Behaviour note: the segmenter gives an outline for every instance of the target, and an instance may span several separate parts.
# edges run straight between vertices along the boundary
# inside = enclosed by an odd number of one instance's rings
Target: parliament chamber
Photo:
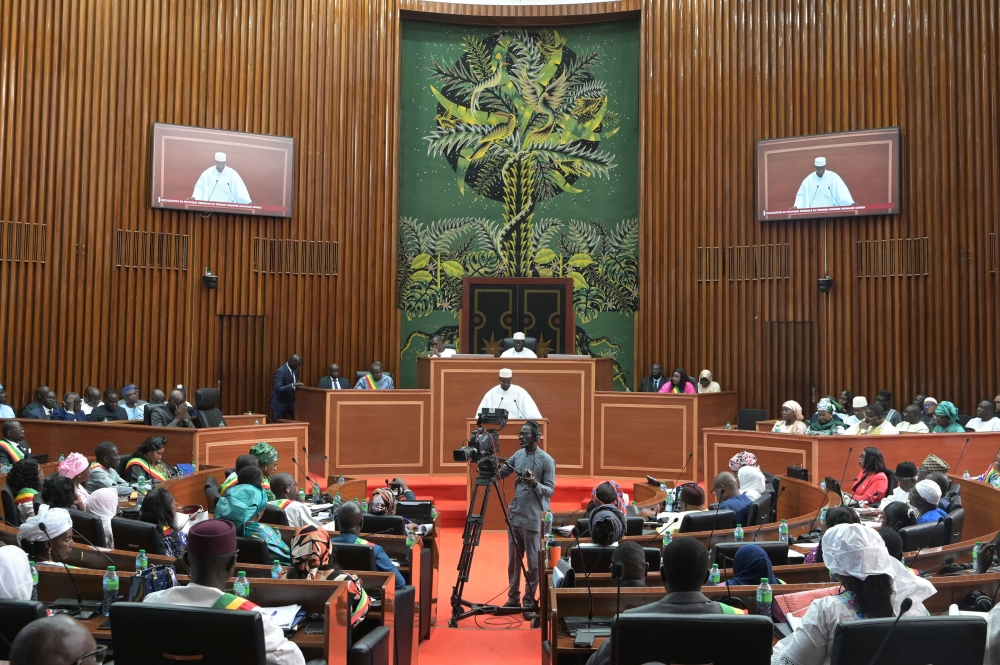
[[[1000,7],[995,0],[353,0],[76,0],[72,3],[0,0],[0,608],[0,663],[256,663],[272,665],[423,665],[464,660],[515,665],[1000,663],[1000,380],[997,226],[1000,192]]]

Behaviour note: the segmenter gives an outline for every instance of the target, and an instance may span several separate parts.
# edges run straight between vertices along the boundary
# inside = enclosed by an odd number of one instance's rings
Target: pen
[[[271,616],[273,617],[277,615],[277,611],[273,611]]]

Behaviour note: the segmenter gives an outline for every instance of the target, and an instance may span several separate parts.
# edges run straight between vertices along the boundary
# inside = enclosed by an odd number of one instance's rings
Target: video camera
[[[480,474],[486,476],[494,476],[497,470],[496,457],[499,452],[499,430],[506,426],[507,416],[507,411],[503,409],[484,409],[477,418],[477,429],[472,432],[466,445],[453,451],[453,459],[457,462],[464,462],[477,463]],[[499,429],[488,429],[483,425],[496,425]]]

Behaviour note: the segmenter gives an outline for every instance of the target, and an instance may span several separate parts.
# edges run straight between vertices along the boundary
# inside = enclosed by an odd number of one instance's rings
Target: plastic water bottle
[[[732,430],[731,424],[732,423],[727,421],[725,428],[727,430]]]
[[[714,585],[720,583],[721,579],[721,575],[719,569],[718,564],[713,564],[709,576],[709,583]]]
[[[33,584],[33,588],[31,598],[31,600],[36,601],[38,600],[38,586],[39,576],[33,560],[28,562],[29,563]]]
[[[413,529],[408,528],[406,538],[406,546],[408,550],[414,546],[416,537]]]
[[[146,482],[144,474],[140,472],[137,482],[137,508],[141,508],[145,494],[147,493]]]
[[[306,500],[306,496],[304,491],[301,487],[298,492],[298,500],[304,504]]]
[[[119,588],[119,579],[115,570],[115,566],[108,566],[107,571],[103,578],[103,599],[101,609],[102,616],[108,617],[110,614],[110,608],[113,603],[117,601]]]
[[[976,542],[974,547],[972,551],[972,570],[977,572],[977,564],[978,560],[979,550],[981,546],[981,542]]]
[[[553,527],[553,514],[551,510],[547,510],[544,515],[543,520],[543,538],[548,539],[548,537],[552,535]]]
[[[672,541],[672,536],[670,531],[665,531],[663,537],[662,543],[664,550]]]
[[[823,526],[825,523],[825,521],[828,509],[827,507],[823,507],[821,511],[820,520],[820,529],[823,530]]]
[[[997,489],[1000,489],[1000,475],[994,475],[994,476],[991,480],[991,486]]]
[[[434,504],[432,504],[431,507],[431,517],[432,521],[436,521],[439,514],[439,513]]]
[[[191,465],[192,469],[192,473],[197,472],[198,468],[197,467],[197,459],[193,454]]]
[[[136,558],[136,572],[140,573],[148,567],[148,557],[144,549],[140,549],[138,554]]]
[[[821,481],[820,486],[821,490],[825,492],[826,492],[827,488],[827,485],[825,479]]]
[[[734,533],[734,542],[744,542],[744,531],[741,524],[737,524]]]
[[[636,501],[633,500],[630,505],[631,510],[630,515],[640,515],[637,505]]]
[[[761,578],[761,583],[756,592],[756,598],[757,614],[763,616],[771,617],[771,608],[773,596],[771,587],[768,578]]]
[[[279,560],[275,558],[273,564],[271,568],[271,575],[272,579],[280,579],[283,568]]]
[[[313,504],[317,505],[321,504],[322,500],[322,496],[319,484],[314,481],[312,489],[312,500]]]
[[[341,486],[345,483],[345,479],[343,475],[339,475],[337,481],[338,485],[342,485]]]
[[[341,496],[339,492],[336,492],[333,498],[333,503],[338,506],[342,504],[342,500]]]
[[[963,478],[964,480],[968,480],[970,479],[970,475],[967,469],[963,473]]]
[[[363,514],[368,512],[368,503],[366,499],[361,500],[361,506]]]
[[[260,423],[259,419],[255,419],[254,421],[254,425],[260,425]]]
[[[65,454],[60,454],[59,458],[59,462],[61,462],[65,461],[66,457]]]
[[[789,534],[787,525],[786,520],[782,519],[779,526],[779,536],[778,541],[787,543],[789,540]]]
[[[242,598],[248,598],[250,591],[249,581],[247,580],[245,571],[239,571],[237,579],[234,584],[234,594]]]
[[[665,494],[667,494],[668,491],[665,482],[661,482],[659,485],[659,490]]]

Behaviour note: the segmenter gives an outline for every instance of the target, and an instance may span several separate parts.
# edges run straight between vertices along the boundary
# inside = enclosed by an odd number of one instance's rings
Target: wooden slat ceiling
[[[379,358],[393,372],[398,361],[398,315],[394,305],[399,16],[482,22],[572,23],[642,12],[641,310],[636,318],[636,363],[712,369],[723,388],[739,390],[742,406],[776,409],[778,397],[811,385],[819,395],[849,387],[872,398],[877,387],[893,389],[900,404],[918,390],[954,400],[968,414],[978,399],[997,393],[995,242],[998,188],[998,9],[995,0],[630,0],[539,8],[506,8],[408,0],[8,0],[0,5],[0,221],[7,227],[46,225],[0,247],[0,380],[20,405],[39,382],[63,390],[137,382],[144,392],[176,383],[231,386],[228,410],[265,407],[270,373],[294,350],[305,355],[305,380],[315,382],[329,361],[338,360],[348,374]],[[895,125],[903,132],[903,213],[895,218],[759,224],[754,215],[754,145],[758,139]],[[296,137],[296,191],[293,218],[284,220],[157,211],[149,209],[150,128],[154,121]],[[267,239],[336,244],[337,275],[255,271],[253,245]],[[118,237],[187,244],[186,266],[116,266]],[[738,255],[741,278],[699,279],[699,261]],[[774,349],[813,356],[801,372],[768,354]],[[916,250],[904,268],[858,257],[890,254]],[[220,276],[218,291],[205,290],[199,277],[206,266]],[[827,269],[836,282],[830,295],[819,294],[815,282]]]

